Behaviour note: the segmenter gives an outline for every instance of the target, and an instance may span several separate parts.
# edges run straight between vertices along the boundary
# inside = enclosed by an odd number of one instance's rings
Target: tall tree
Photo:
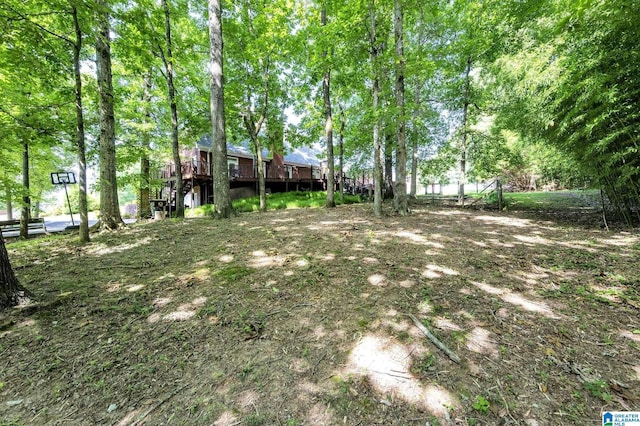
[[[325,64],[325,70],[323,78],[323,98],[325,126],[325,134],[327,158],[327,194],[326,207],[336,207],[334,196],[335,190],[335,171],[334,158],[333,135],[333,121],[331,101],[331,67],[327,61]],[[322,2],[321,15],[321,24],[323,28],[327,28],[327,0]],[[325,44],[325,49],[323,52],[323,58],[327,59],[328,53],[328,48]],[[325,38],[325,43],[328,43],[328,38]]]
[[[79,238],[81,242],[89,242],[90,238],[89,233],[88,217],[87,194],[87,175],[86,168],[87,164],[86,155],[85,130],[82,93],[83,91],[80,56],[83,44],[83,32],[78,17],[78,11],[76,7],[72,5],[72,16],[74,25],[75,39],[72,43],[73,53],[73,69],[75,84],[75,100],[76,122],[75,142],[78,160],[79,177],[78,181],[79,187],[79,211],[80,215]]]
[[[418,163],[419,158],[418,145],[418,138],[416,134],[411,140],[411,158],[410,181],[410,191],[409,196],[412,200],[416,198],[417,190],[417,185]],[[420,108],[420,103],[421,101],[420,96],[421,84],[418,82],[414,88],[414,106],[413,123],[414,129],[419,120]]]
[[[373,129],[373,154],[374,168],[373,172],[374,178],[374,202],[373,208],[375,217],[382,217],[382,204],[383,198],[382,189],[383,185],[382,146],[380,131],[380,67],[379,60],[385,42],[378,39],[376,17],[376,5],[375,0],[370,0],[369,7],[369,29],[370,57],[372,80],[372,97]]]
[[[210,50],[210,69],[211,75],[210,86],[213,152],[213,170],[215,211],[218,216],[226,218],[231,217],[232,210],[228,172],[225,120],[223,54],[222,18],[221,0],[208,0]]]
[[[164,65],[171,115],[171,132],[173,159],[176,169],[175,175],[176,179],[175,212],[177,218],[184,218],[184,185],[181,164],[179,138],[178,115],[176,97],[176,91],[174,83],[174,67],[173,50],[171,34],[171,21],[168,0],[162,0],[162,4],[165,18],[165,33],[166,53],[162,46],[158,46],[158,51]]]
[[[151,192],[150,179],[151,181],[149,152],[151,147],[151,136],[148,127],[151,123],[151,71],[145,77],[142,98],[144,113],[142,118],[143,126],[141,138],[140,167],[140,171],[138,193],[138,218],[144,218],[151,217],[151,208],[150,204]]]
[[[75,3],[65,0],[48,2],[44,5],[34,5],[33,9],[25,8],[10,7],[11,13],[17,15],[20,19],[16,21],[25,26],[26,34],[31,29],[36,40],[42,40],[42,43],[36,43],[30,53],[36,60],[40,54],[45,56],[47,64],[42,67],[36,67],[41,71],[34,76],[33,80],[44,80],[51,76],[51,71],[63,76],[71,69],[74,75],[75,85],[75,132],[73,139],[78,156],[80,191],[80,211],[81,215],[80,236],[81,241],[88,241],[88,226],[86,202],[86,164],[84,142],[84,121],[82,111],[82,82],[80,68],[80,58],[83,42],[83,34],[78,16],[78,9]],[[60,133],[65,133],[66,125],[70,127],[71,115],[69,110],[68,123],[59,119],[65,117],[59,100],[54,100],[48,107],[58,122],[50,123],[47,129],[41,128],[37,133],[42,134],[56,135],[56,142],[67,139]],[[70,47],[72,51],[73,60],[71,64],[65,63],[64,58],[68,57]],[[37,146],[31,143],[29,148],[32,153],[38,154]],[[42,93],[34,92],[34,104],[38,103],[35,99],[42,98]],[[65,87],[61,91],[63,97],[69,96]],[[67,35],[72,27],[75,37]],[[29,69],[29,75],[33,75],[33,69]],[[36,189],[32,194],[38,194]],[[33,143],[33,136],[29,137]],[[36,211],[38,204],[36,200]],[[23,84],[27,82],[23,79]]]
[[[495,69],[501,84],[499,90],[504,106],[499,112],[495,122],[503,128],[512,129],[533,141],[542,139],[572,158],[607,194],[612,205],[627,224],[640,223],[640,161],[638,156],[637,127],[640,122],[635,105],[639,103],[640,71],[638,50],[635,45],[640,33],[637,23],[640,18],[636,1],[589,1],[574,3],[567,0],[547,0],[542,7],[526,14],[520,13],[523,5],[513,3],[510,14],[519,18],[516,24],[524,30],[513,32],[519,36],[513,40],[516,48],[497,60]]]
[[[268,100],[267,96],[268,90],[265,90],[265,97],[263,109],[256,123],[252,112],[248,111],[243,114],[243,120],[253,146],[256,157],[256,163],[258,179],[259,207],[259,211],[266,212],[267,208],[266,201],[266,188],[264,172],[263,150],[259,134],[266,117],[266,108]]]
[[[421,107],[421,90],[424,83],[422,75],[418,75],[414,72],[414,93],[413,118],[411,127],[413,131],[413,137],[410,138],[411,144],[410,194],[409,195],[411,199],[415,199],[417,194],[419,151],[419,140],[423,136],[420,131],[420,126],[421,116],[424,112]],[[413,55],[408,56],[418,57],[421,64],[420,69],[430,68],[427,66],[428,60],[422,56],[425,34],[426,22],[424,8],[426,7],[422,4],[419,8],[418,31],[417,36],[414,41],[414,50]]]
[[[397,112],[398,116],[396,132],[397,137],[396,156],[396,187],[394,193],[394,208],[397,213],[405,216],[408,212],[408,203],[406,187],[406,165],[407,161],[406,150],[406,128],[405,105],[405,84],[404,86],[405,72],[404,41],[403,19],[403,7],[402,0],[394,0],[394,25],[395,47],[395,61],[396,65],[395,70],[395,92]]]
[[[275,1],[268,4],[261,1],[246,0],[234,4],[227,13],[226,28],[235,35],[225,43],[226,66],[234,71],[225,75],[225,96],[233,100],[225,110],[229,119],[225,124],[232,129],[239,124],[243,126],[252,144],[257,163],[258,190],[260,201],[260,211],[266,211],[266,194],[263,155],[264,148],[270,149],[275,156],[284,154],[282,122],[280,117],[287,102],[288,95],[283,87],[292,63],[291,54],[293,42],[290,31],[292,25],[293,5],[286,1]],[[241,123],[236,123],[236,117],[241,117]]]
[[[116,171],[115,119],[114,110],[114,93],[112,79],[110,37],[110,18],[109,7],[105,0],[96,0],[96,69],[99,98],[100,152],[100,225],[107,229],[115,230],[122,227],[124,223],[122,219],[119,206]]]
[[[122,173],[120,182],[135,187],[138,194],[138,213],[144,217],[149,217],[151,213],[148,202],[151,187],[157,183],[150,175],[152,167],[162,167],[164,162],[178,164],[182,162],[186,140],[200,138],[203,133],[210,131],[208,90],[204,82],[209,77],[201,71],[206,65],[206,30],[205,11],[200,9],[202,5],[183,0],[162,1],[141,0],[115,10],[117,18],[114,30],[118,35],[113,44],[117,78],[114,82],[123,101],[116,103],[119,129],[118,170]],[[176,207],[174,211],[177,216],[183,216],[185,197],[188,187],[187,182],[182,175],[186,169],[176,167],[172,176],[169,194]]]
[[[265,70],[263,75],[264,85],[261,110],[257,122],[254,117],[254,112],[250,109],[242,112],[242,117],[246,128],[253,146],[256,157],[258,180],[259,204],[259,210],[265,213],[267,209],[266,200],[266,193],[263,154],[263,148],[260,139],[260,133],[267,116],[267,112],[269,100],[269,58],[266,58]],[[249,100],[248,105],[252,104]]]
[[[469,120],[470,90],[471,81],[470,80],[470,76],[472,64],[472,57],[467,57],[464,75],[463,111],[462,112],[461,136],[459,174],[458,202],[460,205],[464,205],[465,197],[465,190],[467,167],[468,132]]]

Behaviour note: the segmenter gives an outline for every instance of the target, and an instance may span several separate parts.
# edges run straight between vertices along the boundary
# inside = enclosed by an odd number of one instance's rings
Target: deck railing
[[[312,166],[308,167],[287,165],[281,165],[265,164],[265,176],[267,179],[286,180],[317,180],[325,178],[320,167]],[[181,168],[183,178],[189,178],[197,176],[212,176],[212,170],[210,162],[202,161],[182,161]],[[252,165],[241,165],[229,164],[228,169],[229,179],[257,179],[257,168]],[[176,173],[175,163],[168,163],[165,168],[161,171],[161,178],[168,179],[175,177]]]
[[[181,162],[181,169],[183,177],[189,178],[195,176],[211,176],[211,168],[209,163],[205,161],[199,160],[201,161],[185,161]],[[167,179],[175,177],[176,173],[176,168],[174,163],[168,163],[162,171],[162,178]]]
[[[256,176],[253,165],[237,165],[229,164],[229,179],[252,179]]]

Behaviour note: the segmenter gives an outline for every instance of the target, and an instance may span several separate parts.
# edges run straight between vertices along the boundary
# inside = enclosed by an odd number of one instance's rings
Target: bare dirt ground
[[[599,425],[602,410],[640,410],[640,237],[632,231],[604,232],[582,213],[575,217],[465,210],[415,204],[411,216],[374,219],[369,204],[326,209],[291,210],[246,214],[227,220],[198,219],[137,224],[120,233],[95,235],[92,244],[81,247],[66,235],[7,245],[21,283],[33,292],[38,304],[0,314],[0,424],[67,424],[347,425]],[[420,332],[408,315],[413,314],[462,360],[456,364]]]

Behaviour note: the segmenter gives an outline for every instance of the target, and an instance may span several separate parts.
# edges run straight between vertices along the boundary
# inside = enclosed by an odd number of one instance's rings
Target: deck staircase
[[[170,194],[170,205],[175,206],[174,202],[176,198],[175,178],[165,182],[166,193]],[[185,196],[191,191],[193,187],[193,183],[191,179],[183,179],[183,196]]]
[[[183,181],[183,196],[190,192],[193,186],[191,178]]]

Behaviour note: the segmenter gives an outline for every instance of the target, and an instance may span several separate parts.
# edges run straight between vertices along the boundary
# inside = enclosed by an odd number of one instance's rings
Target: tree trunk
[[[262,148],[259,140],[257,135],[255,134],[254,145],[256,152],[257,169],[259,188],[259,211],[266,212],[267,208],[266,201],[266,188],[264,172],[264,164],[262,154]]]
[[[412,139],[411,177],[411,182],[410,199],[416,199],[417,191],[418,157],[418,144],[420,132],[418,130],[418,123],[421,113],[421,79],[417,78],[415,86],[415,95],[414,100],[415,102],[413,118],[413,123],[414,135]],[[424,9],[420,8],[420,19],[417,42],[419,48],[424,44],[424,34],[425,24]]]
[[[167,53],[166,57],[160,48],[161,55],[166,69],[166,77],[171,114],[173,160],[176,165],[176,188],[175,211],[176,217],[180,218],[184,218],[184,183],[182,174],[181,161],[179,147],[178,118],[175,88],[173,79],[174,73],[171,35],[170,14],[167,0],[162,0],[165,18],[165,32]]]
[[[417,174],[418,158],[417,135],[412,142],[412,148],[411,169],[410,184],[411,188],[409,194],[409,199],[416,199],[417,189]]]
[[[12,191],[11,186],[8,182],[4,185],[6,185],[6,202],[7,216],[7,220],[13,220],[13,212]]]
[[[120,212],[118,197],[116,171],[115,127],[114,106],[114,94],[112,82],[110,38],[109,10],[105,0],[98,0],[96,4],[97,8],[96,15],[97,23],[96,46],[96,60],[97,82],[99,97],[99,119],[100,135],[99,139],[100,151],[100,223],[104,228],[114,230],[124,226]]]
[[[330,88],[331,70],[329,64],[324,64],[327,68],[323,80],[323,93],[325,124],[325,131],[327,155],[327,192],[326,207],[331,208],[336,206],[334,194],[335,190],[335,169],[334,160],[333,137],[333,127],[332,112],[330,94]],[[323,2],[321,14],[321,25],[326,28],[327,22],[326,2]],[[323,56],[326,59],[328,55],[328,51],[324,49]]]
[[[411,186],[409,198],[415,199],[417,194],[417,179],[418,157],[418,132],[416,131],[417,123],[420,113],[420,85],[419,81],[416,81],[415,96],[415,107],[413,129],[414,127],[414,135],[412,139],[412,145],[411,150],[412,154],[411,163]],[[419,40],[421,40],[423,36],[419,35]]]
[[[344,188],[345,184],[344,171],[344,134],[346,123],[346,119],[344,110],[340,104],[340,111],[341,121],[339,133],[339,189],[340,199],[344,201]]]
[[[72,7],[72,13],[76,38],[73,44],[73,68],[75,80],[75,97],[76,123],[75,142],[78,158],[79,178],[78,176],[79,190],[79,212],[80,216],[79,235],[80,241],[84,243],[89,242],[90,239],[89,234],[87,192],[86,159],[85,133],[84,124],[82,96],[82,78],[80,68],[80,56],[83,40],[83,34],[78,19],[77,7]]]
[[[466,174],[467,133],[468,109],[470,102],[470,74],[472,62],[472,58],[468,56],[465,73],[465,86],[463,110],[462,127],[461,158],[460,156],[460,178],[458,194],[458,202],[460,205],[464,205]]]
[[[138,218],[142,219],[152,217],[150,202],[150,161],[149,157],[150,145],[150,133],[147,127],[151,122],[151,70],[145,77],[142,99],[144,106],[144,114],[142,118],[143,122],[143,132],[141,136],[140,169],[140,179],[138,191]]]
[[[29,193],[30,191],[30,182],[29,159],[29,145],[26,140],[23,144],[23,165],[22,169],[23,181],[23,194],[21,214],[20,237],[24,239],[28,238],[28,225],[30,217],[31,202]]]
[[[216,214],[221,217],[230,217],[232,213],[228,169],[225,122],[223,67],[223,45],[221,12],[221,0],[209,0],[208,4],[210,43],[210,68],[211,72],[210,87],[213,151],[214,202]]]
[[[260,132],[267,116],[269,100],[269,77],[270,61],[267,56],[263,73],[264,85],[264,90],[262,103],[261,114],[257,123],[253,120],[253,115],[250,109],[242,115],[244,122],[255,149],[257,165],[259,201],[259,210],[265,213],[267,209],[266,198],[266,189],[264,171],[264,166],[262,154],[262,148],[259,137]],[[274,141],[274,151],[273,155],[275,156],[275,147],[276,143]],[[274,120],[273,127],[277,127]],[[247,104],[251,104],[250,99]],[[278,134],[277,130],[275,133]]]
[[[264,166],[262,154],[262,147],[258,135],[265,116],[262,115],[258,123],[259,124],[254,123],[253,117],[250,111],[243,114],[243,120],[248,133],[253,144],[256,155],[258,181],[259,203],[259,211],[266,212],[267,208],[266,203],[266,189],[264,173]],[[265,106],[264,110],[266,111],[266,106],[267,98],[265,95]]]
[[[384,178],[383,199],[391,199],[394,197],[393,176],[393,152],[394,148],[393,143],[393,138],[390,130],[388,124],[385,128],[384,151]]]
[[[401,0],[394,0],[394,24],[396,65],[395,69],[396,77],[395,91],[396,97],[396,105],[399,116],[397,122],[396,170],[396,184],[394,194],[394,207],[396,212],[401,215],[406,215],[408,212],[408,201],[406,187],[406,131],[404,74],[405,70],[403,22],[403,12]]]
[[[380,85],[378,57],[382,48],[377,39],[376,32],[376,23],[375,0],[371,0],[369,7],[370,28],[369,28],[371,56],[372,78],[372,108],[374,117],[373,132],[373,143],[374,147],[373,151],[374,163],[374,216],[379,218],[382,217],[382,188],[383,184],[382,173],[382,146],[380,136],[380,130],[379,107]]]
[[[6,308],[17,305],[27,299],[28,294],[18,281],[11,266],[3,238],[0,230],[0,311]]]

